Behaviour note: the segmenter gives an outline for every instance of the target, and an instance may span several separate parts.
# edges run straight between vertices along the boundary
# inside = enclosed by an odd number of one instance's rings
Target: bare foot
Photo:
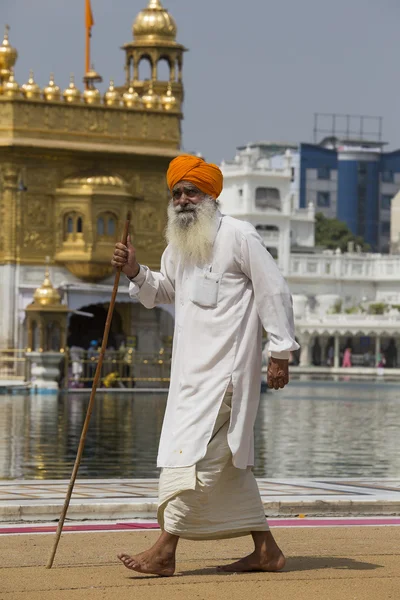
[[[153,574],[166,577],[174,575],[175,569],[175,558],[174,554],[165,553],[161,554],[159,550],[152,547],[151,549],[135,556],[131,556],[123,553],[117,555],[118,557],[124,565],[127,568],[140,573],[149,574]]]
[[[281,570],[285,567],[286,560],[282,552],[279,549],[279,551],[272,553],[261,552],[255,551],[251,554],[233,563],[226,565],[217,567],[218,571],[231,572],[248,572],[253,571],[276,572]]]

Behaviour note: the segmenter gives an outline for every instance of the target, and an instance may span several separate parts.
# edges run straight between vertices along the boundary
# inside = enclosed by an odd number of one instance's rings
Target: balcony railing
[[[162,350],[153,354],[136,352],[132,349],[124,349],[124,353],[117,351],[106,351],[103,363],[99,387],[122,388],[142,388],[146,387],[159,388],[168,388],[170,380],[171,360],[171,352]],[[91,388],[99,356],[88,358],[85,351],[82,359],[73,360],[74,356],[68,351],[61,357],[59,366],[60,370],[59,387],[65,389],[82,388],[86,387]],[[26,349],[0,349],[0,381],[30,383],[29,361],[26,357]]]
[[[292,255],[290,259],[289,277],[301,277],[337,279],[366,280],[370,279],[381,280],[386,280],[397,279],[400,271],[400,256],[384,256],[377,254],[372,254],[368,255],[364,254],[357,255],[339,254],[321,254],[317,255],[309,254],[303,255]]]

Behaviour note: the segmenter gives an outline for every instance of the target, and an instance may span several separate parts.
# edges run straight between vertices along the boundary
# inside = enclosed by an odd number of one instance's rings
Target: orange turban
[[[201,158],[187,154],[183,154],[172,160],[167,171],[167,181],[170,191],[179,182],[183,180],[191,182],[204,193],[211,196],[216,199],[221,193],[223,186],[223,176],[221,171],[217,165],[206,162]]]

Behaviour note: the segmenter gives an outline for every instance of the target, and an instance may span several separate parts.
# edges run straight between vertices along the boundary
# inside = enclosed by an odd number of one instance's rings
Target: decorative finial
[[[45,278],[49,279],[49,270],[50,260],[50,256],[46,256],[45,259]]]
[[[10,27],[7,23],[5,26],[4,40],[7,40],[8,42],[9,36]]]
[[[77,103],[79,102],[81,97],[81,93],[77,87],[76,89],[75,83],[75,79],[73,74],[71,74],[70,77],[70,83],[68,88],[63,92],[63,96],[65,101],[71,103]]]
[[[150,9],[163,9],[162,5],[161,4],[160,0],[150,0],[147,8]]]
[[[37,100],[41,99],[41,90],[39,85],[34,81],[34,76],[32,68],[29,73],[29,77],[28,82],[24,84],[21,88],[21,90],[26,99],[33,100]]]
[[[111,79],[110,82],[109,87],[104,96],[104,101],[107,106],[112,106],[119,105],[121,100],[121,96],[115,88],[113,79]]]
[[[170,81],[168,84],[167,91],[162,97],[161,101],[162,105],[165,110],[169,111],[175,108],[177,101],[176,103],[176,98],[173,96],[172,91],[172,85]]]

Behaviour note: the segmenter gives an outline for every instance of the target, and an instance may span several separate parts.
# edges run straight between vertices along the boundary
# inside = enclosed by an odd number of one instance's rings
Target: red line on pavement
[[[352,526],[400,525],[400,518],[391,518],[365,518],[357,519],[353,518],[341,519],[313,519],[301,518],[279,519],[268,519],[270,527],[319,527]],[[98,524],[66,525],[63,529],[64,532],[85,532],[108,531],[150,530],[156,530],[160,527],[157,522],[136,523],[130,523]],[[18,526],[0,527],[0,534],[21,534],[44,533],[56,533],[57,525],[48,525],[44,526],[38,525],[28,525],[26,526]]]

